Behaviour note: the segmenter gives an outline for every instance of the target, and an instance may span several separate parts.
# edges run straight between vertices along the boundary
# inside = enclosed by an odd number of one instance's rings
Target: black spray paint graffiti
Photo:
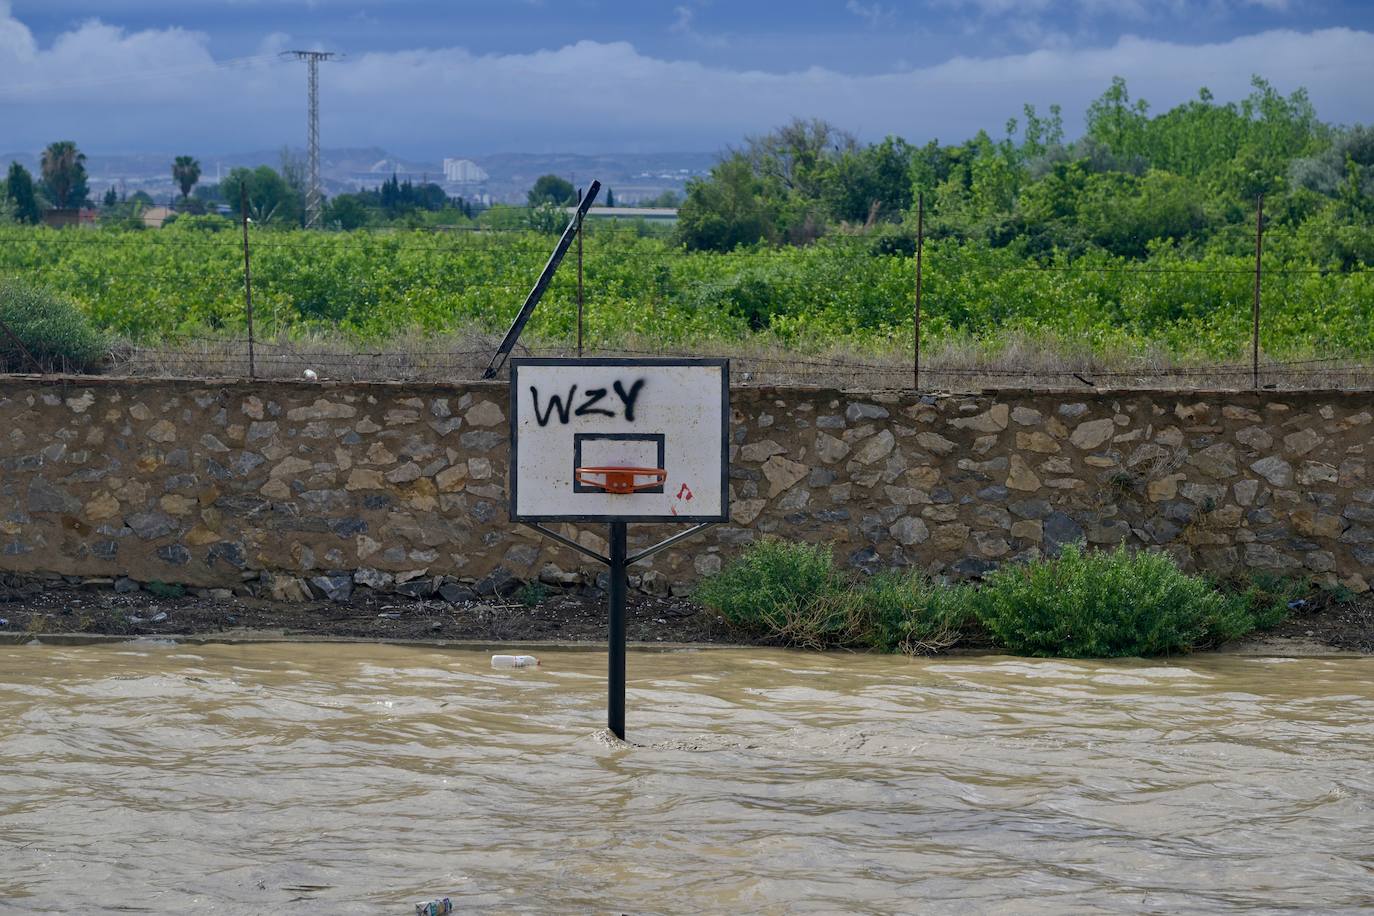
[[[574,402],[577,396],[577,385],[571,385],[566,398],[556,394],[549,396],[545,409],[541,413],[539,392],[536,386],[530,386],[536,420],[539,426],[546,426],[556,413],[560,423],[569,424],[571,417],[592,416],[615,417],[617,411],[597,406],[607,396],[607,388],[586,389],[583,393],[583,402],[574,409]],[[635,422],[635,405],[647,380],[641,378],[633,382],[628,389],[618,379],[613,383],[612,389],[620,400],[626,422]]]

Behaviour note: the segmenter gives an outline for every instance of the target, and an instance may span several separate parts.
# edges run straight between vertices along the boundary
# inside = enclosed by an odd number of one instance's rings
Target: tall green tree
[[[304,157],[285,145],[279,152],[279,174],[292,194],[289,213],[284,208],[280,219],[293,221],[302,228],[305,224],[306,213],[305,209],[308,186],[307,164]]]
[[[192,190],[199,180],[201,173],[201,167],[198,161],[190,156],[177,156],[172,166],[172,175],[176,184],[180,187],[184,201],[188,200]]]
[[[1149,103],[1142,99],[1132,102],[1126,81],[1121,76],[1115,76],[1109,89],[1090,104],[1086,116],[1088,136],[1104,144],[1114,153],[1123,156],[1145,154],[1145,132],[1148,119]]]
[[[79,151],[73,141],[58,141],[50,144],[44,151],[41,158],[41,167],[44,187],[53,205],[58,208],[78,208],[87,204],[89,192],[85,167],[86,156]]]
[[[233,169],[220,183],[222,193],[236,216],[241,216],[240,203],[246,196],[248,217],[259,224],[291,224],[299,221],[299,215],[294,192],[280,174],[270,167],[265,165],[252,170],[241,167]]]
[[[821,119],[796,119],[764,136],[748,138],[746,153],[759,177],[777,181],[788,191],[806,198],[814,198],[819,196],[827,168],[832,161],[846,153],[858,150],[858,143],[852,135]]]
[[[42,219],[32,176],[19,162],[12,162],[7,174],[5,196],[14,204],[14,218],[19,222],[36,224]]]
[[[340,194],[331,199],[324,211],[324,220],[327,225],[334,226],[346,231],[357,229],[368,224],[369,218],[369,210],[360,199],[358,195],[350,194]]]
[[[679,240],[689,248],[722,251],[762,241],[774,241],[778,235],[776,206],[765,192],[764,181],[755,172],[748,158],[743,153],[736,153],[712,168],[709,179],[690,182],[687,187],[687,197],[679,210],[676,230]]]
[[[906,142],[898,138],[888,137],[882,143],[840,153],[825,174],[823,197],[833,217],[852,223],[864,223],[881,220],[899,220],[912,201],[911,163],[914,152]]]
[[[547,203],[562,206],[570,206],[576,202],[576,191],[572,183],[556,175],[547,174],[538,178],[533,186],[527,193],[527,202],[530,207],[537,207],[542,204]]]

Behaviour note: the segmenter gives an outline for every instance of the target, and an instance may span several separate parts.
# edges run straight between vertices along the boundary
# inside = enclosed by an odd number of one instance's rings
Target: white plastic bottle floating
[[[540,662],[537,657],[530,655],[505,655],[499,654],[491,656],[491,664],[493,668],[526,668],[539,666]]]

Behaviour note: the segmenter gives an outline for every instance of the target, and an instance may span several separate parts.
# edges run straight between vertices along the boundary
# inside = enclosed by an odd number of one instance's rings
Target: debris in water
[[[445,897],[425,903],[416,905],[415,911],[417,916],[442,916],[453,912],[453,907],[450,898]]]
[[[540,665],[539,659],[531,655],[499,655],[492,655],[491,664],[493,668],[515,668],[536,667]]]

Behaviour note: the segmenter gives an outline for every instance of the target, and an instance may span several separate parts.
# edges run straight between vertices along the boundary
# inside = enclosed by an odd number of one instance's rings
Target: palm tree
[[[86,195],[86,188],[84,164],[86,157],[77,148],[73,141],[57,141],[50,144],[44,151],[41,158],[41,169],[44,180],[53,197],[53,204],[59,208],[80,207]]]
[[[199,161],[190,156],[177,156],[172,167],[172,176],[181,189],[184,200],[188,199],[191,191],[200,178],[201,170]]]

